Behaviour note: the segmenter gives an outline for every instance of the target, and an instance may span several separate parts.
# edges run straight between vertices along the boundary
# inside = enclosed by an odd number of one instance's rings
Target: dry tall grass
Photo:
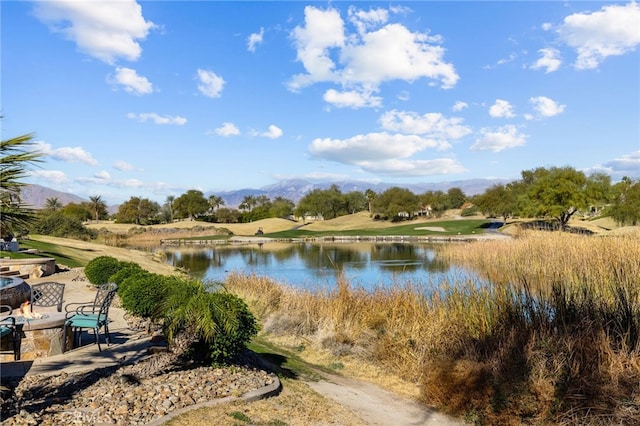
[[[640,241],[633,237],[583,237],[561,234],[533,234],[509,241],[491,241],[443,246],[441,255],[455,262],[470,265],[486,277],[491,286],[472,281],[434,283],[435,290],[429,291],[416,283],[403,283],[370,291],[354,288],[342,276],[336,289],[320,291],[299,291],[256,276],[231,275],[226,287],[244,298],[263,322],[263,331],[274,334],[298,336],[318,348],[330,351],[336,356],[355,357],[378,365],[390,373],[420,384],[423,397],[427,402],[481,424],[640,424]]]

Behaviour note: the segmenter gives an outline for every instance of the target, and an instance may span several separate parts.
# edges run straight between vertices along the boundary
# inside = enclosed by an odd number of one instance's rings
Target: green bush
[[[96,231],[85,227],[80,219],[68,217],[59,212],[46,213],[41,214],[36,222],[32,226],[30,231],[35,234],[47,235],[56,237],[71,238],[75,238],[85,240],[95,239],[97,235]]]
[[[119,271],[122,263],[115,258],[108,256],[100,256],[91,260],[86,266],[84,271],[87,278],[93,285],[101,285],[109,282],[110,277]]]
[[[471,207],[466,208],[461,211],[461,216],[463,217],[467,217],[476,215],[480,213],[479,209],[475,206],[471,206]]]
[[[209,343],[209,356],[212,363],[223,363],[228,361],[240,353],[258,332],[258,326],[255,318],[243,300],[232,294],[224,292],[208,293],[213,305],[216,305],[224,310],[230,318],[227,327],[221,327]]]
[[[122,286],[123,290],[119,293],[122,303],[123,308],[133,315],[145,318],[158,319],[164,317],[165,313],[166,299],[169,294],[170,289],[178,284],[178,279],[174,277],[170,277],[149,273],[137,273],[122,281]]]
[[[102,256],[92,260],[84,270],[88,278],[94,285],[112,281],[119,285],[118,293],[123,307],[127,312],[137,316],[154,320],[163,320],[164,328],[169,339],[179,336],[191,346],[190,355],[215,364],[226,362],[241,352],[256,334],[258,330],[257,322],[245,303],[240,298],[224,291],[220,284],[208,286],[199,281],[188,280],[174,276],[165,276],[148,272],[133,262],[122,262],[107,256]]]
[[[109,277],[109,282],[113,282],[119,285],[118,293],[120,294],[123,290],[126,285],[124,283],[129,277],[142,275],[149,274],[149,272],[141,268],[138,264],[131,262],[120,262],[119,269],[116,273]]]

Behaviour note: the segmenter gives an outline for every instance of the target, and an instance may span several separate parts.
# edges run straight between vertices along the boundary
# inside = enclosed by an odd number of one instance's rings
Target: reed
[[[440,256],[478,271],[482,279],[476,281],[465,279],[432,283],[404,282],[367,291],[354,287],[342,276],[334,290],[299,291],[256,276],[232,275],[227,282],[227,287],[244,298],[262,320],[264,332],[298,336],[338,357],[354,357],[380,366],[390,373],[419,384],[425,401],[480,424],[631,424],[640,422],[640,240],[632,237],[587,237],[561,234],[528,233],[514,240],[443,245]]]

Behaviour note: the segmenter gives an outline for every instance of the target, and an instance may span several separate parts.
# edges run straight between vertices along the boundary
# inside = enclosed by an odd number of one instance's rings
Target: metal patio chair
[[[56,306],[58,313],[62,311],[63,298],[65,286],[65,283],[49,282],[42,282],[44,283],[32,284],[31,287],[31,306],[41,306],[43,307]]]
[[[94,332],[99,351],[101,351],[100,340],[100,329],[104,329],[105,340],[108,346],[110,344],[109,325],[109,321],[108,314],[110,306],[116,294],[118,287],[115,283],[109,283],[98,287],[97,293],[93,303],[71,303],[65,306],[66,313],[67,311],[65,325],[63,331],[63,342],[66,342],[66,337],[67,329],[71,329],[75,338],[76,333],[80,334],[85,329],[92,329]],[[81,345],[81,335],[78,339],[78,344]]]
[[[16,323],[16,318],[10,315],[14,309],[10,306],[6,305],[0,305],[0,352],[12,352],[14,356],[14,361],[20,361],[21,346],[21,342],[23,335],[23,324],[19,323]]]

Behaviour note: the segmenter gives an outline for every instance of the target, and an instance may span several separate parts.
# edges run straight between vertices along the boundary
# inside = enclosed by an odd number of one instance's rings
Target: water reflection
[[[206,280],[223,281],[229,273],[236,272],[270,277],[280,282],[296,286],[314,288],[334,285],[338,271],[343,270],[352,284],[368,288],[410,281],[414,283],[423,283],[427,284],[451,277],[470,276],[466,271],[451,265],[436,256],[433,244],[425,243],[339,243],[332,244],[301,243],[273,243],[249,245],[224,245],[208,247],[173,247],[165,248],[167,262],[171,265],[185,269],[198,279]]]

